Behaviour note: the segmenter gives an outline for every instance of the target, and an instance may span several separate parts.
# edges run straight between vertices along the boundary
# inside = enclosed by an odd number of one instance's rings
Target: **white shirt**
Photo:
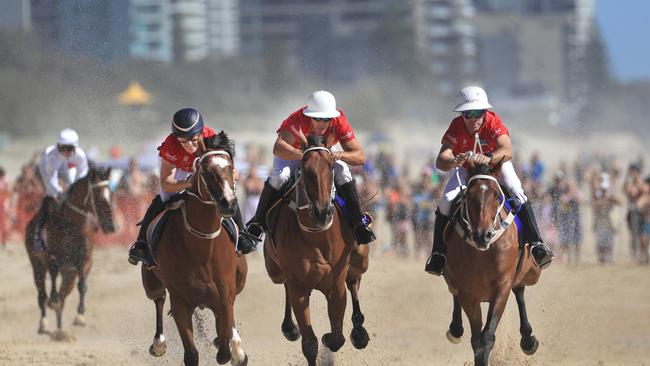
[[[63,189],[58,180],[62,180],[67,188],[79,179],[85,177],[88,172],[88,161],[85,153],[80,147],[76,147],[75,151],[68,159],[58,150],[56,145],[51,145],[44,150],[38,164],[39,171],[45,187],[47,196],[56,197],[63,193]]]

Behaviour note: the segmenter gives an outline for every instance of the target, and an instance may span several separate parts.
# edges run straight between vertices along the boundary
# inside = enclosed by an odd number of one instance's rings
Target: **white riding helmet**
[[[482,110],[492,108],[488,101],[488,98],[485,90],[480,87],[476,86],[469,86],[461,89],[458,95],[458,105],[454,109],[455,112],[460,112],[470,110]]]
[[[307,101],[307,107],[303,109],[303,114],[309,117],[316,118],[335,118],[340,116],[341,114],[336,107],[336,102],[334,97],[329,91],[319,90],[310,95]]]
[[[65,128],[59,133],[57,141],[57,144],[62,145],[67,145],[78,146],[79,141],[79,137],[75,130],[69,128]]]

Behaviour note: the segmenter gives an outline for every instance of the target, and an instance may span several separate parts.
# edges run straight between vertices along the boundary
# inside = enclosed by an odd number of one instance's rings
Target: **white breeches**
[[[174,175],[174,179],[178,181],[182,181],[186,179],[191,173],[192,172],[188,172],[178,169],[177,168]],[[177,194],[179,192],[164,192],[161,187],[160,194],[160,196],[163,202],[167,202],[170,198]]]
[[[270,184],[274,189],[278,190],[288,181],[295,170],[299,168],[300,164],[300,160],[285,160],[274,156],[273,171],[269,179]],[[352,175],[348,165],[344,162],[340,160],[336,160],[333,167],[335,184],[339,186],[352,181]]]
[[[462,167],[458,167],[451,171],[450,177],[445,188],[444,194],[440,200],[438,208],[443,215],[449,216],[451,205],[451,203],[461,190],[461,186],[465,187],[467,179],[468,173],[466,169]],[[497,177],[498,182],[508,188],[518,201],[523,204],[528,201],[524,192],[520,181],[516,174],[514,167],[510,161],[509,161],[502,164],[501,170]]]

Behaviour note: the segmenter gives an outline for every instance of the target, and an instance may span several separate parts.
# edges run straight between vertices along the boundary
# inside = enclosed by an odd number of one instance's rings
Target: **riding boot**
[[[136,241],[129,250],[129,255],[128,259],[129,263],[136,265],[141,261],[146,264],[150,264],[153,263],[151,255],[149,252],[146,240],[146,235],[148,227],[151,222],[158,214],[164,210],[165,204],[158,194],[152,201],[143,218],[139,224],[140,226],[138,236]]]
[[[37,252],[44,252],[46,248],[45,243],[42,236],[42,230],[47,220],[50,207],[55,201],[51,196],[45,196],[43,200],[40,208],[38,212],[36,213],[34,221],[34,250]]]
[[[434,226],[434,234],[432,250],[431,254],[425,266],[425,271],[431,274],[440,276],[441,275],[446,262],[446,253],[447,249],[444,237],[444,230],[449,220],[449,217],[444,215],[438,210],[436,210],[435,215],[436,216]]]
[[[257,249],[257,245],[261,240],[261,239],[249,233],[243,223],[243,220],[240,208],[236,199],[234,205],[235,214],[233,218],[236,224],[239,228],[239,235],[238,242],[236,248],[237,251],[242,254],[247,254]]]
[[[523,225],[524,242],[529,243],[531,252],[536,262],[541,268],[545,268],[550,265],[554,255],[548,246],[545,245],[542,240],[533,211],[531,204],[527,201],[522,205],[519,213],[519,217]]]
[[[247,223],[246,228],[247,233],[261,241],[261,238],[264,232],[268,230],[266,223],[266,214],[278,197],[279,191],[272,187],[268,180],[267,180],[264,185],[256,210],[255,216]]]
[[[359,198],[356,186],[356,181],[353,180],[337,187],[337,189],[341,196],[345,200],[346,209],[353,231],[356,240],[359,245],[363,244],[367,244],[377,239],[374,233],[368,226],[368,218],[361,212]]]

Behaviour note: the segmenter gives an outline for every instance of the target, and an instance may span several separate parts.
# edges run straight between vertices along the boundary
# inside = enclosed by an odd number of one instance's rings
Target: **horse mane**
[[[235,141],[230,139],[226,133],[222,130],[217,134],[212,136],[205,139],[205,145],[207,149],[214,150],[224,150],[230,155],[232,159],[234,159],[235,153]]]
[[[325,138],[324,136],[316,135],[310,135],[307,137],[308,147],[307,145],[308,148],[313,147],[318,147],[325,146]]]
[[[488,164],[482,163],[481,164],[477,164],[471,167],[469,172],[470,177],[476,175],[492,175],[493,173],[492,169]]]

